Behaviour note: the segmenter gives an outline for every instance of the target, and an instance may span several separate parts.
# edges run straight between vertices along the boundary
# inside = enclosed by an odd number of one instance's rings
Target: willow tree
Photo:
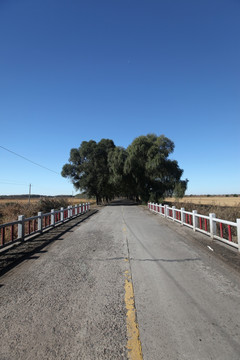
[[[137,200],[140,199],[144,201],[157,201],[164,196],[165,193],[171,194],[173,191],[176,185],[180,180],[183,173],[183,170],[179,168],[177,161],[169,159],[169,155],[174,151],[174,143],[164,135],[158,136],[154,134],[147,134],[149,135],[137,137],[127,149],[127,156],[124,168],[124,173],[130,175],[134,181]]]
[[[108,139],[103,139],[98,143],[92,140],[82,142],[79,148],[71,148],[69,162],[63,166],[62,172],[62,176],[69,178],[73,183],[75,188],[85,192],[90,196],[95,196],[98,204],[103,200],[107,201],[116,196],[122,195],[144,201],[157,201],[165,195],[163,194],[171,195],[174,189],[178,189],[180,185],[186,190],[187,180],[181,180],[183,170],[178,166],[178,162],[169,158],[174,149],[174,143],[164,135],[158,136],[154,134],[149,134],[145,136],[139,136],[129,145],[127,149],[115,146],[113,141]]]
[[[113,185],[109,181],[109,175],[108,156],[109,152],[115,148],[114,141],[107,139],[102,139],[99,143],[92,140],[82,142],[79,148],[73,148],[70,152],[69,163],[64,165],[61,173],[63,177],[69,178],[72,182],[76,190],[84,191],[89,196],[95,196],[98,204],[103,200],[109,201],[114,195]]]

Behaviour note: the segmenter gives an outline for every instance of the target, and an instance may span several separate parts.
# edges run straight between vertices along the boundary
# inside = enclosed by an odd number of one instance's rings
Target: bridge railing
[[[154,203],[148,203],[149,210],[183,225],[193,229],[193,231],[198,231],[209,236],[213,239],[216,239],[238,249],[240,252],[240,219],[238,219],[234,222],[229,221],[216,218],[216,214],[210,212],[209,216],[198,214],[196,210],[194,210],[191,212],[185,211],[185,208],[178,209],[174,206],[170,207],[167,205],[158,204]]]
[[[65,222],[73,218],[85,213],[90,210],[90,203],[84,203],[78,205],[70,206],[64,209],[63,207],[59,210],[52,209],[51,212],[46,213],[38,212],[38,215],[27,218],[23,215],[18,215],[18,220],[11,222],[0,224],[0,249],[16,242],[22,242],[31,236],[39,233],[40,234],[47,229],[52,228]]]

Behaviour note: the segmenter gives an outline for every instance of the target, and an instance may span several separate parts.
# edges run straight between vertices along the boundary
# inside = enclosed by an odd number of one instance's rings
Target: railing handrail
[[[0,224],[0,229],[7,226],[11,226],[19,223],[19,221],[17,220],[15,221],[2,224]]]
[[[212,213],[208,216],[200,214],[194,209],[193,212],[185,211],[185,208],[178,209],[174,206],[170,207],[171,206],[154,203],[148,202],[148,209],[163,216],[166,218],[169,218],[176,222],[189,227],[196,231],[209,235],[213,238],[221,241],[236,248],[240,251],[240,219],[236,219],[236,222],[234,222],[222,219],[216,218],[215,214]],[[233,242],[232,237],[232,232],[231,227],[235,227],[237,232],[236,238],[237,242]],[[228,240],[223,235],[223,225],[227,225],[228,228],[226,232],[228,233]],[[217,233],[217,227],[219,228],[220,236]],[[172,212],[170,217],[169,210],[173,211]],[[204,224],[201,223],[204,218]],[[165,211],[161,211],[162,208]]]
[[[51,212],[46,213],[38,212],[38,215],[33,216],[26,218],[22,215],[18,215],[18,220],[2,224],[0,224],[0,249],[13,243],[17,241],[24,241],[28,237],[33,235],[37,233],[42,233],[42,231],[49,228],[69,220],[74,217],[76,217],[90,210],[90,202],[73,205],[71,205],[66,208],[56,209],[58,210],[52,209]],[[11,227],[11,240],[6,242],[5,239],[5,228],[9,228],[7,227]],[[16,224],[18,228],[17,236],[14,235],[14,227]],[[29,233],[25,234],[25,224],[28,223],[28,232]],[[33,231],[31,231],[31,226],[30,222],[34,221],[33,227]],[[60,218],[56,219],[55,215],[60,214]],[[67,217],[65,215],[67,211]],[[43,227],[43,221],[45,225]]]

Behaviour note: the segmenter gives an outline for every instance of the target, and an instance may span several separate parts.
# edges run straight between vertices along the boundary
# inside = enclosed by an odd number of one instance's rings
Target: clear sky
[[[92,139],[98,141],[102,138],[110,138],[119,146],[127,147],[137,136],[152,133],[169,137],[175,144],[175,150],[172,156],[184,170],[183,178],[189,178],[187,194],[223,194],[240,193],[240,0],[89,0],[0,0],[0,145],[55,172],[42,168],[0,148],[0,194],[20,194],[28,192],[28,185],[32,183],[32,193],[49,195],[72,194],[73,186],[68,180],[61,177],[60,173],[63,165],[68,161],[70,149],[79,146],[82,141]]]

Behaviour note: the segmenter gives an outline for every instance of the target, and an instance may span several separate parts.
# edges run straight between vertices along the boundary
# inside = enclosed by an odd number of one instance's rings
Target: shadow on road
[[[114,200],[110,202],[110,203],[106,205],[109,206],[132,206],[134,205],[135,206],[140,204],[132,200],[126,199],[117,199],[119,200]]]
[[[72,229],[91,216],[99,210],[93,209],[87,213],[79,216],[54,228],[49,230],[38,236],[28,240],[22,243],[14,245],[14,246],[0,253],[0,277],[17,265],[25,260],[29,260],[38,259],[41,254],[47,252],[47,250],[43,250],[44,247],[57,240],[64,240],[61,238],[66,232],[73,231]]]

